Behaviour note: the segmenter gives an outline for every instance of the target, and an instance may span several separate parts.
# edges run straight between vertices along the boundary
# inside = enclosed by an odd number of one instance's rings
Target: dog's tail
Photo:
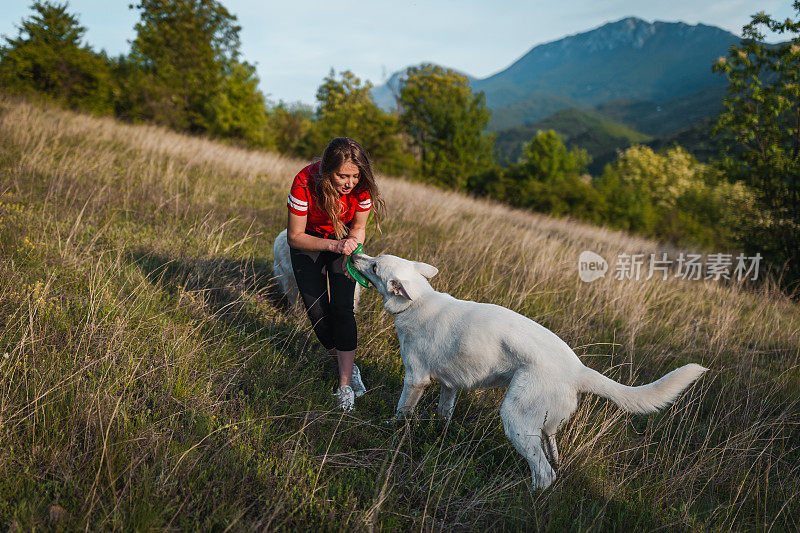
[[[591,392],[611,400],[627,412],[641,414],[655,412],[672,403],[679,394],[705,372],[707,368],[692,363],[673,370],[659,379],[646,385],[633,387],[623,385],[587,367],[583,368],[578,387],[581,392]]]

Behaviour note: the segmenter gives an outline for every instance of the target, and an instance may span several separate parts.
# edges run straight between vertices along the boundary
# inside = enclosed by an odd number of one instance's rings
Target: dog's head
[[[352,260],[354,267],[366,277],[375,287],[383,297],[386,311],[393,314],[403,311],[415,300],[421,297],[432,289],[428,281],[438,273],[438,269],[428,264],[404,259],[391,255],[381,255],[377,257],[371,257],[365,254],[352,254]]]

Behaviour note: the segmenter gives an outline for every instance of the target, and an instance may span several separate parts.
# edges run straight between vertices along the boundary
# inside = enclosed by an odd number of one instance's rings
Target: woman
[[[295,176],[288,199],[288,211],[287,235],[293,270],[300,294],[317,337],[330,354],[337,357],[339,370],[339,387],[335,395],[340,407],[346,411],[353,410],[355,397],[366,392],[358,368],[354,363],[357,337],[353,306],[355,283],[346,271],[345,260],[364,240],[368,214],[375,204],[376,224],[384,210],[384,204],[376,185],[368,157],[362,146],[352,139],[342,137],[333,139],[325,149],[321,160],[305,167]]]

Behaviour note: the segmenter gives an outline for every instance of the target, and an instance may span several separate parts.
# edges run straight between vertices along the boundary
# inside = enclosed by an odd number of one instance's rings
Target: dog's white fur
[[[290,308],[297,309],[299,302],[299,292],[292,268],[290,253],[287,237],[287,230],[285,229],[279,233],[274,242],[273,247],[273,277],[281,292],[287,299]]]
[[[535,488],[546,488],[557,477],[548,459],[557,467],[558,457],[555,436],[557,428],[576,411],[579,393],[590,392],[606,397],[630,413],[652,413],[668,405],[689,385],[708,369],[696,364],[689,364],[672,371],[653,383],[637,387],[624,386],[585,366],[565,342],[545,327],[515,312],[497,305],[459,300],[447,294],[436,292],[427,281],[439,272],[434,266],[385,254],[375,258],[360,254],[353,256],[354,264],[373,284],[382,295],[385,310],[394,316],[405,373],[403,390],[397,407],[398,414],[409,414],[433,377],[441,383],[438,415],[448,420],[453,411],[457,390],[509,387],[500,410],[505,432],[516,448],[528,460]]]
[[[299,290],[293,272],[289,247],[287,237],[287,230],[284,230],[279,233],[274,242],[273,247],[273,277],[283,295],[286,296],[290,309],[297,311],[303,311],[303,306],[299,298]],[[358,306],[360,298],[361,286],[356,283],[354,295],[354,310],[358,311]]]

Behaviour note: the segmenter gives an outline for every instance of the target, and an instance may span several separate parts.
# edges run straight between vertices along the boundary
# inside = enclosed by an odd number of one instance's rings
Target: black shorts
[[[354,298],[355,282],[348,277],[344,271],[343,264],[344,255],[331,252],[321,252],[298,250],[290,247],[291,262],[299,292],[316,335],[323,346],[327,349],[335,348],[341,351],[355,350],[357,345],[357,334],[354,313]]]

